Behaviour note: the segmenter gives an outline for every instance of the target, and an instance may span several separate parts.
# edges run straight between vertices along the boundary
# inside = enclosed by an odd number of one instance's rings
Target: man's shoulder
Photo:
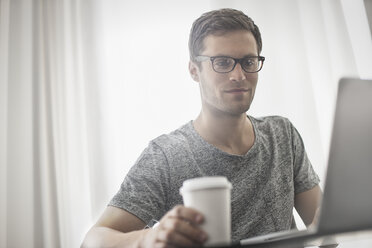
[[[273,116],[254,117],[249,116],[249,117],[253,123],[257,128],[264,128],[262,129],[269,128],[288,128],[293,125],[292,124],[288,118],[282,116],[276,115],[271,115]]]
[[[249,117],[252,121],[257,136],[261,137],[265,140],[270,140],[271,143],[273,140],[278,141],[288,140],[292,139],[294,126],[288,118],[281,116],[265,116],[263,117],[255,118]]]
[[[192,131],[192,122],[190,121],[177,129],[167,134],[163,134],[157,137],[150,142],[151,145],[151,143],[165,149],[169,149],[181,146],[183,146],[188,143],[188,141],[193,134]]]

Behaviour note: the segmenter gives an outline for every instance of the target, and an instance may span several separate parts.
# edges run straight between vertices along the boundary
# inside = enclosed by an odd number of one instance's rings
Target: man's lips
[[[242,93],[250,91],[248,90],[250,89],[240,88],[236,88],[234,89],[229,89],[224,91],[227,93]]]

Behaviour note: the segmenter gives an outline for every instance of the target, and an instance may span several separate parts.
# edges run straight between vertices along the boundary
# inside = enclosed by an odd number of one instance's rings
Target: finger
[[[163,241],[164,242],[159,242],[154,245],[153,247],[156,248],[177,248],[177,246],[170,244],[167,243]]]
[[[197,243],[201,244],[206,241],[207,237],[207,235],[202,229],[197,226],[193,225],[189,223],[184,220],[178,218],[174,218],[170,217],[170,218],[165,221],[164,220],[163,226],[162,228],[166,230],[174,230],[174,231],[179,233],[184,236],[186,237],[184,238],[190,239]]]
[[[202,244],[201,243],[193,241],[194,240],[189,239],[180,233],[170,229],[161,229],[163,230],[159,230],[158,239],[158,241],[163,242],[167,245],[171,246],[182,247],[198,247]]]
[[[182,219],[196,225],[203,223],[204,219],[204,217],[201,213],[196,210],[192,208],[185,207],[181,205],[178,205],[172,209],[168,214],[169,214],[169,217],[178,218]]]

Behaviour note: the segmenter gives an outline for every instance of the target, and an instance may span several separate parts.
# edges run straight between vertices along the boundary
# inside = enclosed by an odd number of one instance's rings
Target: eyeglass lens
[[[233,70],[236,64],[236,63],[240,63],[244,71],[249,72],[256,72],[260,70],[262,62],[259,58],[255,57],[249,57],[243,58],[239,60],[233,58],[227,57],[215,57],[212,64],[215,71],[220,72],[229,72]]]

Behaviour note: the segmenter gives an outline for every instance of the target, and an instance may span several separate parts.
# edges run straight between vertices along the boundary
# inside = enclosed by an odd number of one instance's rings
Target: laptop
[[[339,83],[335,114],[334,118],[330,149],[323,198],[321,205],[319,218],[317,226],[306,230],[291,230],[264,235],[241,240],[240,245],[260,244],[269,242],[299,238],[314,237],[371,229],[372,229],[372,110],[372,80],[366,80],[347,78],[342,78]],[[328,243],[336,243],[331,238]]]

